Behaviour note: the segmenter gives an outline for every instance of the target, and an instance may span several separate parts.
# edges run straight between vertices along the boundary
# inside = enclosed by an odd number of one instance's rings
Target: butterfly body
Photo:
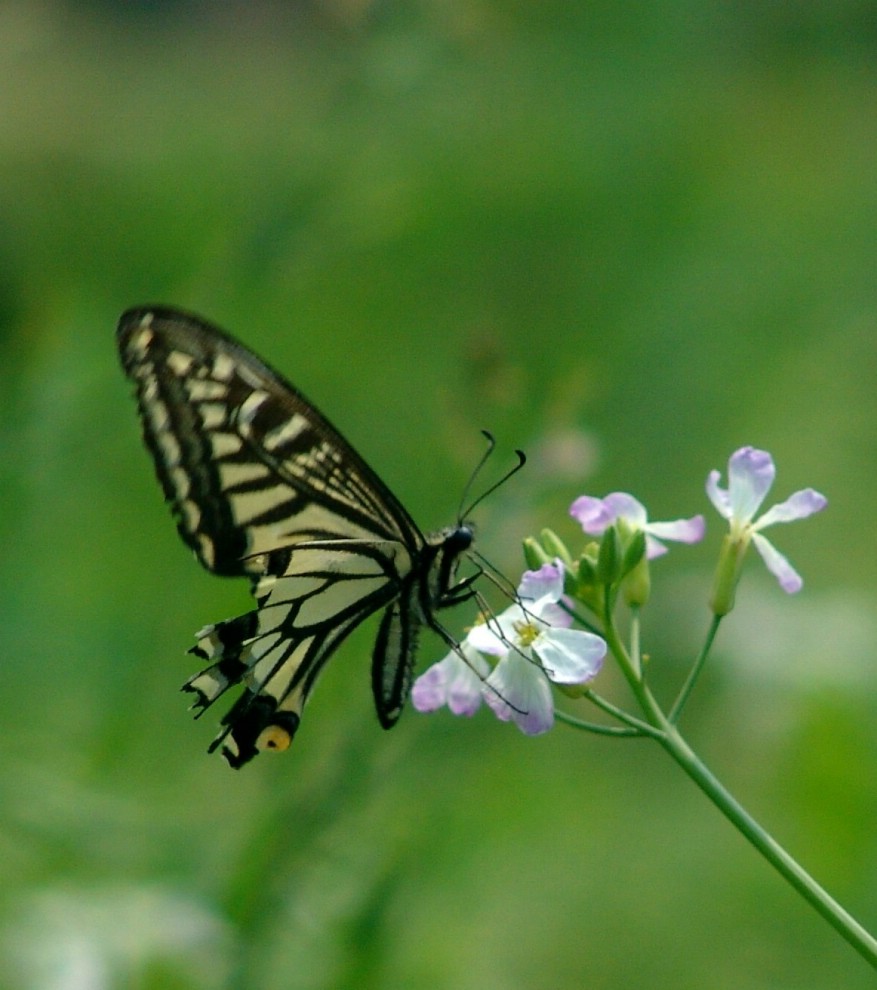
[[[372,688],[379,721],[386,729],[396,723],[408,696],[419,628],[426,624],[455,646],[434,613],[471,595],[469,579],[456,580],[457,565],[472,543],[472,530],[463,523],[425,536],[398,500],[344,438],[291,384],[245,347],[205,320],[169,307],[153,306],[128,310],[120,320],[117,336],[122,363],[136,390],[144,436],[181,536],[205,568],[216,575],[249,577],[257,606],[252,612],[202,629],[191,652],[209,664],[183,687],[194,694],[199,715],[233,685],[244,684],[244,691],[223,719],[223,728],[210,749],[220,746],[231,766],[240,767],[262,749],[285,749],[298,729],[303,707],[324,664],[354,628],[368,616],[383,609],[372,659]]]

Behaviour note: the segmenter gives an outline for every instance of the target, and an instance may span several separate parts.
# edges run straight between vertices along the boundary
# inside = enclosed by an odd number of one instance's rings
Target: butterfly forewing
[[[221,575],[249,575],[258,607],[251,613],[203,629],[192,652],[210,664],[184,686],[196,695],[195,707],[202,711],[233,685],[243,682],[245,689],[225,718],[217,741],[231,765],[240,766],[263,748],[285,749],[297,728],[307,697],[323,664],[357,624],[374,611],[385,608],[373,657],[373,691],[380,722],[387,728],[396,721],[408,695],[418,625],[426,621],[447,638],[431,611],[457,599],[451,586],[454,562],[472,538],[466,526],[450,530],[456,542],[424,537],[400,503],[348,443],[299,392],[251,352],[207,321],[168,307],[144,307],[125,312],[118,327],[118,341],[123,367],[136,388],[144,436],[181,536],[208,570]]]
[[[172,309],[134,309],[123,315],[118,332],[120,351],[127,375],[136,383],[145,439],[153,455],[161,484],[172,506],[181,536],[192,547],[205,567],[217,574],[231,575],[249,573],[251,556],[313,538],[390,539],[417,546],[423,539],[405,510],[337,431],[287,382],[257,357],[209,323]]]

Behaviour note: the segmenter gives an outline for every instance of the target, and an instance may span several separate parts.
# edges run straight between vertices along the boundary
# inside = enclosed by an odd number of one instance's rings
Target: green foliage
[[[873,230],[877,224],[873,9],[867,4],[721,5],[663,1],[647,8],[480,0],[417,3],[32,5],[16,0],[0,15],[0,364],[5,400],[0,442],[4,766],[0,775],[0,855],[4,859],[0,983],[15,989],[65,987],[74,948],[103,988],[539,988],[648,986],[724,990],[870,986],[863,964],[795,898],[657,752],[556,730],[534,741],[488,719],[407,716],[385,736],[369,710],[369,629],[346,644],[319,686],[292,750],[235,774],[205,754],[214,713],[191,725],[177,686],[195,669],[183,654],[198,626],[240,612],[247,589],[204,576],[177,540],[141,444],[111,337],[118,314],[131,305],[162,300],[203,312],[262,353],[329,414],[428,529],[452,521],[463,484],[482,447],[481,426],[531,455],[528,469],[478,509],[480,547],[515,581],[521,537],[550,525],[573,549],[581,535],[565,514],[574,495],[629,489],[660,519],[704,512],[703,478],[744,442],[773,452],[784,492],[812,484],[831,500],[820,526],[791,528],[781,544],[808,581],[793,622],[772,585],[751,622],[743,594],[685,726],[732,789],[866,925],[875,928],[874,611],[873,493],[877,412]],[[711,543],[655,564],[643,649],[664,661],[656,689],[701,639],[719,527]],[[442,653],[441,643],[423,642],[423,663]],[[756,670],[750,657],[768,642],[767,661]]]

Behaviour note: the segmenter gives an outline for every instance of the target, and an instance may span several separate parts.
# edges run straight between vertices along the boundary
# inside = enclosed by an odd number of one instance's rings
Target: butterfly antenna
[[[489,457],[495,448],[496,442],[494,436],[486,430],[481,430],[482,434],[486,437],[488,443],[484,452],[472,472],[463,490],[457,516],[458,522],[462,521],[468,514],[464,509],[464,507],[475,480],[480,473]]]
[[[484,466],[488,458],[494,450],[496,443],[495,439],[489,431],[481,430],[488,442],[488,446],[473,471],[464,489],[458,514],[458,520],[466,519],[481,502],[504,484],[526,464],[526,455],[520,450],[514,450],[518,458],[518,463],[474,500],[468,507],[463,509],[474,482]]]

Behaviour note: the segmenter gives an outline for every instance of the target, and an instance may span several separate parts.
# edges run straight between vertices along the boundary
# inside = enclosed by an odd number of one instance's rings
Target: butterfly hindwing
[[[230,687],[243,682],[244,692],[223,720],[223,729],[215,741],[233,766],[240,766],[263,748],[285,749],[297,728],[307,697],[323,665],[348,634],[367,616],[384,607],[373,657],[372,687],[379,719],[386,728],[395,723],[408,695],[418,626],[426,621],[447,638],[431,611],[455,600],[451,584],[457,560],[472,540],[464,525],[427,539],[385,485],[330,423],[294,388],[253,353],[205,320],[168,307],[143,307],[125,312],[117,329],[122,366],[135,385],[145,439],[181,536],[208,570],[219,575],[250,577],[258,607],[248,614],[204,628],[191,652],[209,664],[184,686],[196,695],[195,708],[202,712]]]
[[[358,545],[354,555],[344,542],[310,543],[272,554],[267,572],[253,588],[260,607],[245,615],[206,628],[199,633],[197,645],[190,651],[210,664],[183,687],[196,694],[195,708],[202,712],[230,687],[243,681],[247,689],[211,748],[225,742],[223,752],[234,767],[240,765],[262,748],[285,749],[301,717],[303,707],[324,663],[352,630],[368,615],[386,605],[409,584],[399,566],[406,556],[399,544]],[[384,653],[388,668],[410,665],[408,655]],[[235,712],[253,707],[246,719],[235,719]]]

